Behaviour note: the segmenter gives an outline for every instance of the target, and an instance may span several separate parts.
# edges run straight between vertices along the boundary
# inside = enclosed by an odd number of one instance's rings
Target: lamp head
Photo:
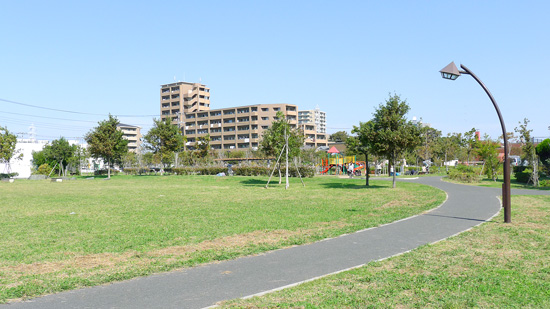
[[[441,70],[440,71],[441,74],[444,79],[456,80],[461,74],[460,72],[454,63],[455,62],[452,62],[449,64]]]

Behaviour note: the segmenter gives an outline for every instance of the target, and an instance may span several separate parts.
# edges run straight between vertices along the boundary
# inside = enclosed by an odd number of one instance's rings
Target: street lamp
[[[493,104],[498,115],[503,133],[504,147],[504,165],[503,169],[504,177],[504,182],[502,186],[502,199],[504,210],[504,223],[511,223],[511,201],[510,178],[510,166],[508,150],[508,143],[507,134],[504,121],[499,108],[495,100],[485,85],[480,81],[478,77],[462,64],[459,66],[465,71],[460,71],[452,61],[450,64],[443,68],[440,72],[445,79],[455,80],[462,74],[467,74],[472,76],[486,92]]]

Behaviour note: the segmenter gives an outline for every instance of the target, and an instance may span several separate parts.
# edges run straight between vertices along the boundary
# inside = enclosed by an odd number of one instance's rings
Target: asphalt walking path
[[[401,180],[426,184],[442,189],[447,192],[448,198],[440,207],[428,212],[389,224],[310,244],[278,250],[258,255],[176,271],[100,286],[59,293],[33,299],[27,301],[0,306],[7,309],[24,308],[200,308],[211,306],[223,300],[259,295],[306,281],[361,266],[372,261],[383,259],[409,251],[425,244],[432,243],[462,232],[482,223],[496,215],[502,207],[498,198],[502,192],[498,189],[454,184],[441,181],[441,177],[422,177],[417,179]],[[512,190],[512,194],[533,194],[550,195],[550,191],[524,190]]]

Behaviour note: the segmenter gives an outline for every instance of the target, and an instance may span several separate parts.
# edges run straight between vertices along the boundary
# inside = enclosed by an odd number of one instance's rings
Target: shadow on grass
[[[337,189],[371,189],[384,188],[388,188],[388,186],[373,184],[375,185],[371,184],[369,186],[365,186],[365,184],[345,183],[325,183],[320,185],[326,188]]]
[[[239,182],[245,186],[262,187],[264,187],[268,183],[266,182],[268,181],[251,178],[249,179],[244,179]]]

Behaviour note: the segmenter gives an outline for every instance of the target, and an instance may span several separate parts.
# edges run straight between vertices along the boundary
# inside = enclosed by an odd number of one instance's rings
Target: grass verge
[[[221,307],[258,308],[290,307],[309,308],[375,308],[380,307],[419,308],[509,307],[550,308],[550,196],[514,196],[512,200],[513,224],[500,223],[500,215],[494,220],[445,241],[425,246],[413,251],[387,260],[371,263],[362,268],[327,277],[285,290],[247,300],[234,300],[223,303]]]
[[[484,177],[480,182],[476,183],[469,183],[452,180],[447,177],[443,177],[442,179],[447,182],[459,184],[478,186],[484,187],[501,188],[503,183],[503,179],[499,179],[495,181],[491,179]],[[522,189],[545,190],[550,190],[550,187],[535,187],[531,184],[519,183],[516,179],[512,177],[510,183],[511,189]],[[542,180],[545,178],[541,179]]]
[[[0,303],[8,301],[136,277],[275,249],[319,240],[398,220],[438,206],[445,199],[445,193],[434,188],[410,183],[400,183],[396,189],[391,189],[391,181],[373,181],[371,187],[365,188],[362,180],[325,177],[305,179],[306,187],[302,187],[299,180],[291,179],[291,189],[285,190],[283,185],[274,184],[265,189],[267,178],[257,177],[173,176],[116,176],[110,180],[98,179],[65,181],[61,182],[18,180],[14,183],[0,184],[0,279]]]

